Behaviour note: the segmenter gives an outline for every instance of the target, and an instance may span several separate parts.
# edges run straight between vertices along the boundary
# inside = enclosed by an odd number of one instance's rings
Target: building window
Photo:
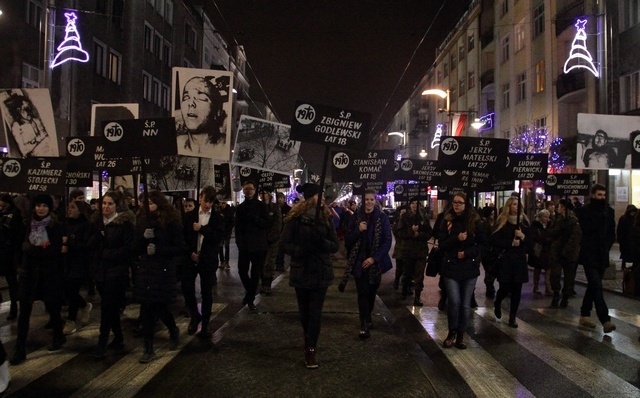
[[[184,34],[185,40],[185,44],[195,49],[196,47],[196,33],[189,23],[185,23],[185,30]]]
[[[547,125],[547,122],[546,117],[540,117],[542,118],[535,119],[534,122],[534,126],[536,130],[541,130],[546,129]]]
[[[163,45],[163,54],[162,58],[167,66],[171,66],[171,45],[169,42],[165,41]]]
[[[473,50],[475,45],[475,37],[473,33],[468,36],[467,47],[467,51],[469,52]]]
[[[151,75],[143,71],[143,98],[148,101],[152,100],[151,99],[151,83],[152,79]]]
[[[94,49],[93,47],[94,52],[93,57],[94,69],[95,73],[101,76],[106,76],[106,49],[107,49],[106,45],[94,39]]]
[[[44,10],[43,6],[40,1],[28,0],[27,3],[26,22],[30,25],[41,31],[44,31],[43,20]]]
[[[457,65],[457,58],[454,50],[450,55],[450,68],[452,72],[456,67]]]
[[[163,42],[164,42],[163,38],[160,34],[156,33],[154,36],[153,49],[153,53],[160,59],[162,59],[162,50]]]
[[[121,55],[113,50],[109,51],[109,74],[108,78],[112,81],[117,84],[121,84]]]
[[[152,96],[151,101],[155,104],[159,106],[162,106],[161,97],[161,88],[162,84],[159,80],[154,78],[152,84]]]
[[[164,0],[155,0],[155,9],[157,13],[164,17],[165,8],[164,5]]]
[[[449,70],[448,63],[445,62],[443,66],[443,76],[446,78],[449,74]]]
[[[517,52],[521,50],[525,47],[525,22],[523,18],[515,27],[515,52]]]
[[[166,22],[171,25],[173,24],[173,1],[171,0],[166,0],[165,4],[165,8],[164,17]]]
[[[526,98],[526,72],[523,73],[518,75],[517,78],[517,102],[524,101]]]
[[[442,71],[438,70],[436,73],[436,84],[440,84],[442,81]]]
[[[544,1],[539,6],[535,7],[533,11],[533,38],[537,37],[543,33],[545,29],[544,12]]]
[[[149,51],[152,51],[153,33],[153,28],[147,23],[145,23],[144,32],[144,48]]]
[[[502,17],[506,15],[509,11],[509,0],[504,0],[501,2],[500,9],[500,17]]]
[[[535,66],[536,81],[535,82],[535,93],[537,93],[541,92],[545,90],[545,61],[541,59]]]
[[[39,81],[40,79],[40,70],[36,67],[27,63],[23,63],[22,72],[22,88],[38,88],[40,85]]]
[[[622,77],[621,86],[622,84],[621,91],[622,97],[621,101],[622,107],[622,111],[625,112],[633,110],[640,108],[640,70],[630,74]]]
[[[509,45],[509,36],[507,35],[502,38],[501,43],[501,50],[502,48],[501,55],[501,59],[503,63],[509,60],[510,56]]]
[[[510,85],[511,84],[507,83],[502,85],[502,109],[507,109],[510,107],[510,103],[509,99],[510,95]]]
[[[463,78],[459,80],[459,95],[461,96],[465,94],[466,92],[466,80]]]
[[[456,86],[455,85],[451,87],[450,88],[449,92],[450,102],[456,101],[458,97],[457,90]]]
[[[475,72],[473,71],[469,72],[468,73],[468,89],[471,89],[475,87]]]
[[[162,104],[161,106],[166,110],[170,110],[170,91],[169,86],[163,84],[162,87],[162,96],[161,94],[162,100]]]
[[[464,59],[466,54],[466,49],[464,45],[464,44],[459,47],[459,53],[458,57],[459,61],[465,60]]]

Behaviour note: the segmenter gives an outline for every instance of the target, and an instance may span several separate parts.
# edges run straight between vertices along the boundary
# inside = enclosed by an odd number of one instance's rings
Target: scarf
[[[30,231],[29,236],[29,242],[34,245],[40,245],[45,242],[49,243],[49,238],[47,233],[46,228],[51,222],[51,216],[48,216],[41,220],[32,219]]]
[[[371,248],[367,248],[369,231],[363,232],[358,240],[354,245],[350,252],[343,280],[347,280],[350,274],[352,274],[359,256],[361,249],[364,251],[364,257],[366,260],[367,252],[374,253],[380,245],[382,233],[382,223],[379,216],[373,222],[373,240]],[[376,262],[368,267],[369,273],[369,283],[373,285],[381,282],[381,271],[378,263]],[[355,222],[356,227],[363,221],[365,221],[366,216],[362,213],[358,213]]]

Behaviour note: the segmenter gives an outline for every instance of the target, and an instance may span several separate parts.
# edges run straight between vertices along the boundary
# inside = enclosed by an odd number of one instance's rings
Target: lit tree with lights
[[[546,128],[533,129],[527,126],[527,129],[519,133],[510,141],[509,150],[512,153],[549,153],[550,145],[549,134]]]

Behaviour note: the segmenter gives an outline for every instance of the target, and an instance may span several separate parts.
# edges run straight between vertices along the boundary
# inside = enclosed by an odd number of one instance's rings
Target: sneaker
[[[604,333],[609,333],[617,329],[616,328],[616,327],[612,322],[608,321],[603,324],[603,329]]]
[[[225,270],[230,270],[231,268],[229,262],[225,262]]]
[[[138,361],[139,363],[144,364],[148,363],[156,359],[158,357],[157,356],[154,351],[145,351]]]
[[[78,314],[79,316],[79,322],[82,324],[86,325],[90,323],[90,314],[93,307],[92,303],[87,303],[85,307],[80,309]]]
[[[67,320],[64,327],[63,332],[64,335],[70,335],[76,332],[77,330],[75,321]]]
[[[589,328],[594,329],[596,326],[595,322],[594,322],[587,316],[581,316],[579,321],[579,325]],[[611,322],[606,322],[609,323]]]
[[[317,364],[315,352],[315,348],[309,347],[305,349],[305,360],[306,368],[309,369],[314,369],[318,368],[318,364]]]
[[[11,379],[9,371],[9,361],[5,360],[3,364],[1,365],[0,366],[0,394],[4,393],[7,389],[9,385]]]
[[[115,350],[121,350],[125,348],[124,342],[122,338],[118,339],[119,338],[114,338],[107,346],[108,349]]]

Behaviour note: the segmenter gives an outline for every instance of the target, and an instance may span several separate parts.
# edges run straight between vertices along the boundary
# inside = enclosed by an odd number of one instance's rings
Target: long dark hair
[[[165,195],[161,191],[155,190],[148,193],[148,200],[156,205],[158,209],[151,214],[159,227],[164,227],[171,223],[176,223],[180,224],[181,220],[180,214],[177,209],[171,205]],[[141,206],[138,212],[140,223],[143,226],[147,226],[151,221],[149,215],[147,215],[146,206]]]

